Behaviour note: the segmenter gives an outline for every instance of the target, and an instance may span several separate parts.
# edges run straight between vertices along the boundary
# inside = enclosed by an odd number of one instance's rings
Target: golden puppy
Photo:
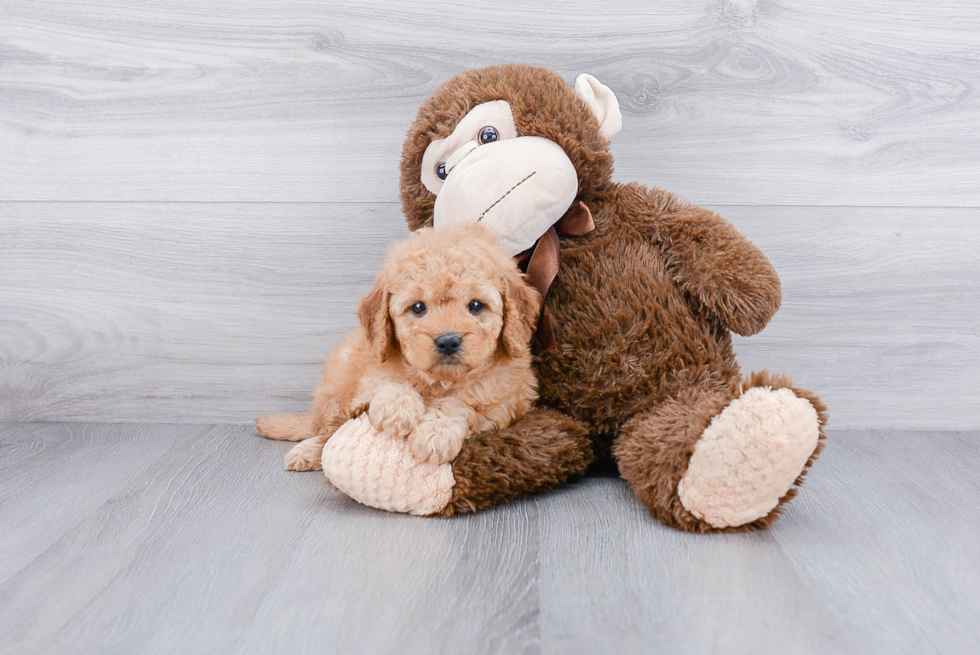
[[[392,251],[371,292],[361,300],[358,311],[361,326],[346,336],[328,355],[309,414],[273,415],[255,421],[260,434],[270,439],[300,441],[284,458],[287,470],[320,470],[323,445],[344,422],[366,412],[374,428],[408,440],[412,451],[421,461],[448,462],[456,457],[467,435],[506,427],[528,410],[537,396],[529,346],[537,321],[541,296],[526,284],[519,270],[490,233],[478,225],[439,230],[422,229]]]

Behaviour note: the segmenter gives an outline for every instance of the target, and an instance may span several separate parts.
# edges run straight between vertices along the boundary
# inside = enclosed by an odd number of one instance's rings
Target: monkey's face
[[[582,75],[577,79],[574,96],[570,88],[549,88],[554,105],[563,107],[564,116],[549,116],[547,107],[523,97],[487,101],[476,105],[457,121],[448,136],[430,141],[422,156],[418,179],[435,198],[432,208],[432,224],[438,229],[455,225],[480,223],[493,232],[508,253],[515,255],[531,247],[571,206],[579,193],[580,181],[576,165],[558,142],[571,143],[580,158],[607,146],[575,140],[565,125],[579,125],[596,118],[598,130],[594,137],[604,142],[621,127],[621,116],[615,95],[592,76]],[[500,74],[513,74],[514,70],[501,67]],[[518,87],[513,93],[532,92]],[[537,129],[519,130],[521,124]],[[528,66],[529,74],[542,75]],[[495,69],[485,69],[486,74],[493,75]],[[520,114],[515,121],[515,107],[519,108]]]
[[[437,196],[434,208],[434,226],[438,229],[455,225],[482,222],[493,231],[509,254],[514,255],[530,247],[572,204],[578,190],[578,180],[574,165],[561,147],[546,138],[535,136],[518,136],[511,108],[508,102],[499,100],[481,104],[470,111],[447,138],[432,141],[423,155],[421,178],[426,188]]]

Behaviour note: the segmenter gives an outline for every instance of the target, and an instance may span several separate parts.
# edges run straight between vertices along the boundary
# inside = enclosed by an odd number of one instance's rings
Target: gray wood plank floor
[[[0,652],[7,653],[389,653],[914,653],[973,654],[980,650],[980,503],[980,459],[975,432],[833,431],[826,451],[784,519],[766,533],[698,537],[669,530],[650,519],[618,478],[597,477],[481,514],[445,521],[384,514],[344,499],[324,484],[319,474],[291,474],[279,468],[285,445],[263,440],[251,429],[239,426],[60,424],[0,424]]]

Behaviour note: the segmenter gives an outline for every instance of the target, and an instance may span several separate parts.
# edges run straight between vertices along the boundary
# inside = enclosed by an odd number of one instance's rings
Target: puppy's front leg
[[[400,438],[406,437],[414,429],[421,419],[425,411],[425,405],[420,395],[409,384],[386,382],[379,385],[374,389],[368,408],[368,414],[371,424],[378,430]]]
[[[441,464],[452,461],[459,453],[466,438],[471,433],[471,426],[475,418],[475,412],[469,407],[454,399],[442,399],[429,406],[421,420],[409,437],[409,445],[415,456],[421,460]]]

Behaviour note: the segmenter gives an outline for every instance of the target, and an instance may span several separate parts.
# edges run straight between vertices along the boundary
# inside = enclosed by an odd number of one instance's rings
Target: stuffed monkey
[[[764,255],[720,216],[659,189],[613,182],[609,139],[621,129],[622,117],[615,94],[591,75],[581,75],[572,88],[555,72],[526,65],[506,65],[466,71],[447,81],[423,102],[404,144],[401,166],[401,200],[410,229],[482,221],[527,268],[528,279],[547,297],[538,332],[536,367],[540,388],[539,406],[507,430],[475,436],[465,443],[444,484],[444,506],[431,513],[447,516],[481,509],[555,486],[583,473],[596,458],[612,457],[638,498],[656,518],[677,529],[700,532],[737,531],[764,528],[776,519],[821,449],[826,419],[825,407],[813,393],[794,387],[787,378],[762,372],[743,378],[731,347],[731,332],[749,336],[763,329],[781,305],[780,279]]]

